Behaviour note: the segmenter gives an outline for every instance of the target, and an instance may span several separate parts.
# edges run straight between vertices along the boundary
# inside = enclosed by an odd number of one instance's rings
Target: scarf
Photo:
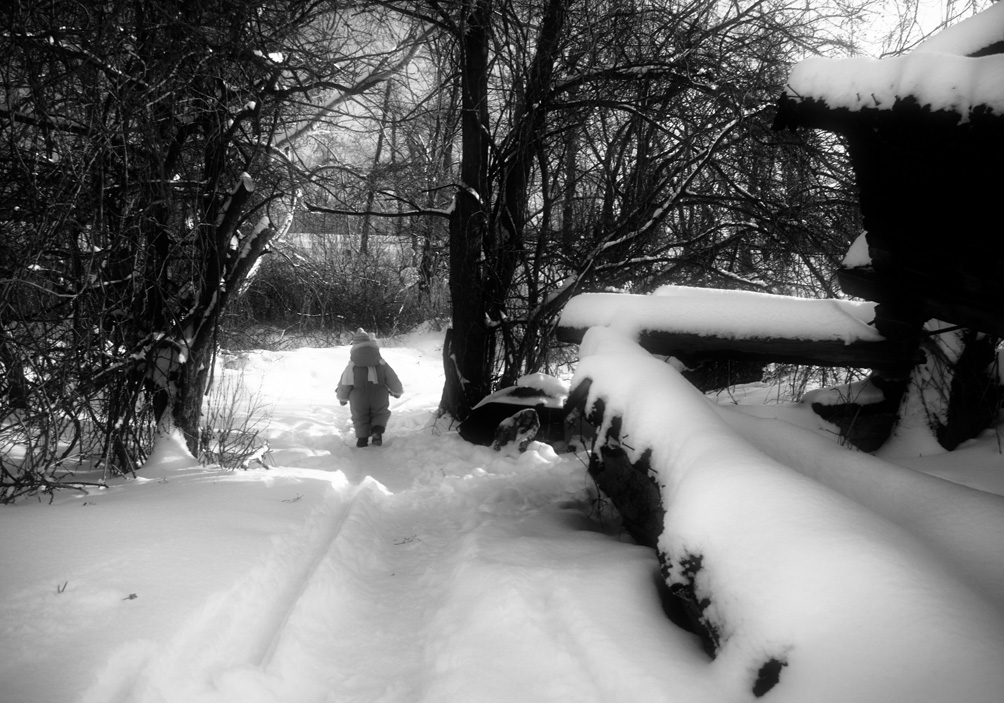
[[[340,381],[340,385],[349,386],[354,385],[354,372],[355,364],[350,362],[343,372]],[[369,383],[377,384],[378,382],[377,370],[375,366],[367,366],[367,379]]]

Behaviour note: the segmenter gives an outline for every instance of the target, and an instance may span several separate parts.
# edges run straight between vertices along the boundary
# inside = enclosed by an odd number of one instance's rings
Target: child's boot
[[[384,429],[382,426],[377,425],[372,428],[372,435],[371,439],[374,446],[382,446],[382,436]]]
[[[356,447],[363,448],[368,446],[368,439],[365,437],[361,437],[357,439]]]

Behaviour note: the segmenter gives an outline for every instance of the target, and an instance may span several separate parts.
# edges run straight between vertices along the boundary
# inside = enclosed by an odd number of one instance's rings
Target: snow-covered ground
[[[442,389],[441,335],[423,333],[383,350],[405,384],[382,448],[355,449],[347,408],[339,407],[333,391],[349,347],[246,354],[243,370],[248,388],[259,388],[271,407],[269,468],[232,471],[200,466],[171,443],[163,443],[137,479],[114,481],[105,491],[59,493],[51,504],[30,500],[0,509],[0,696],[3,703],[69,702],[413,702],[639,702],[722,703],[753,699],[729,654],[712,663],[696,638],[665,619],[656,587],[659,565],[654,551],[634,545],[596,496],[581,455],[559,454],[537,442],[522,456],[466,444],[434,411]],[[756,634],[764,620],[786,620],[783,602],[771,601],[771,584],[798,603],[833,603],[825,617],[784,624],[814,646],[813,656],[875,663],[910,675],[917,652],[940,649],[909,641],[909,632],[930,630],[902,617],[945,623],[945,613],[976,613],[977,594],[961,605],[936,600],[960,591],[924,585],[930,571],[917,570],[917,598],[907,591],[896,613],[872,613],[897,631],[875,639],[875,626],[858,634],[843,624],[838,609],[863,604],[868,594],[847,594],[844,581],[831,582],[841,565],[820,563],[818,573],[780,560],[771,581],[750,582],[760,607],[743,602],[743,581],[726,584],[736,598],[720,606],[749,617],[739,625]],[[819,481],[834,454],[812,449],[821,434],[788,426],[817,427],[805,407],[759,408],[753,413],[715,412],[686,421],[716,427],[707,442],[762,439],[758,452],[826,457],[815,469]],[[994,432],[954,453],[898,462],[999,493],[1004,465]],[[826,669],[823,661],[778,684],[763,699],[814,701],[813,687],[831,685],[803,674]],[[829,546],[854,546],[831,528],[824,498],[804,510],[824,515],[821,530],[798,535],[798,547],[811,554],[814,538]],[[744,545],[793,527],[775,521],[734,525]],[[848,452],[854,472],[883,471],[887,463]],[[993,646],[1004,636],[991,603],[983,640]],[[985,700],[986,691],[952,690],[951,702]],[[680,514],[691,539],[713,545],[721,538],[693,534],[697,524]],[[749,574],[763,573],[763,554],[749,554]],[[863,681],[856,687],[882,702],[884,691]],[[905,564],[924,561],[923,550],[910,544]],[[852,613],[851,623],[869,623],[868,611]],[[888,602],[889,590],[880,583],[877,604]],[[742,495],[732,488],[726,498],[741,507]],[[896,547],[896,536],[880,542],[883,550]],[[814,501],[823,489],[801,488]],[[849,564],[881,563],[856,556]],[[754,490],[747,475],[740,490]]]

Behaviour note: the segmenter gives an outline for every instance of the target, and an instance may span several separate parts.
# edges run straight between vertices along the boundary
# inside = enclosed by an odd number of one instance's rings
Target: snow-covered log
[[[679,612],[687,613],[729,688],[722,700],[769,694],[775,701],[854,702],[998,701],[1004,686],[1004,563],[998,546],[1004,535],[1004,499],[890,465],[778,421],[762,421],[754,432],[743,427],[750,419],[715,406],[671,368],[613,330],[597,328],[585,335],[571,396],[597,425],[596,452],[602,462],[602,447],[619,453],[656,488],[665,516],[656,544],[664,578]]]
[[[588,328],[598,326],[611,327],[631,336],[644,348],[654,354],[676,357],[688,366],[697,366],[704,361],[747,361],[881,369],[906,369],[923,359],[914,345],[906,345],[884,338],[871,324],[874,317],[874,304],[841,300],[816,300],[731,290],[700,289],[667,285],[651,296],[622,294],[582,294],[572,299],[563,311],[556,333],[560,341],[580,343]]]

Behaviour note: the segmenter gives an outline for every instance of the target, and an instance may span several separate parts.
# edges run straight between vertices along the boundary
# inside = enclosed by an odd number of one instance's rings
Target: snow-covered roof
[[[680,286],[664,286],[651,295],[610,294],[600,293],[579,295],[569,301],[561,315],[561,327],[584,329],[598,326],[614,328],[635,338],[643,331],[677,332],[732,339],[754,339],[777,338],[814,341],[839,341],[845,344],[882,341],[883,337],[869,324],[874,317],[875,303],[830,299],[808,299],[735,290],[705,289]]]
[[[986,10],[939,33],[906,55],[883,59],[859,57],[840,59],[809,58],[796,65],[789,76],[785,94],[790,98],[822,101],[831,109],[843,108],[854,111],[866,109],[888,110],[899,100],[915,98],[921,106],[958,113],[965,122],[978,107],[1004,117],[1004,54],[999,53],[1004,43],[1004,3],[998,3]]]

